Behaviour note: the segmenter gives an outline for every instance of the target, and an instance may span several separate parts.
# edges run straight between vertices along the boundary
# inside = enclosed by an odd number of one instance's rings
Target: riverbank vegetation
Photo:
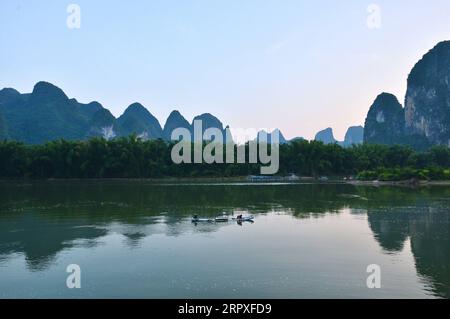
[[[450,181],[450,169],[447,169],[439,167],[431,167],[427,168],[417,169],[410,167],[403,168],[380,168],[376,170],[371,170],[363,171],[357,174],[357,179],[365,181],[394,181],[417,180]]]
[[[173,144],[158,140],[145,141],[130,135],[130,137],[108,140],[96,138],[86,141],[71,141],[59,140],[40,145],[29,145],[12,141],[0,141],[0,178],[153,178],[176,177],[225,177],[258,175],[261,164],[240,163],[202,164],[175,164],[171,159],[171,151]],[[450,149],[444,146],[432,148],[424,152],[417,152],[405,146],[362,145],[345,148],[335,144],[325,144],[314,141],[297,140],[280,146],[280,164],[279,175],[295,174],[299,176],[354,176],[363,180],[398,180],[409,179],[446,180],[450,179]],[[248,144],[246,153],[248,157]]]

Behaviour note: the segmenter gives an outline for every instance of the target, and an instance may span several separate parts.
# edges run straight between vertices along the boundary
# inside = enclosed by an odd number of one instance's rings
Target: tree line
[[[143,140],[133,136],[109,140],[95,138],[85,141],[76,141],[58,140],[39,145],[29,145],[18,142],[5,140],[0,142],[0,178],[34,178],[38,179],[55,178],[153,178],[176,177],[229,177],[258,175],[261,164],[241,163],[187,164],[188,163],[175,164],[171,158],[171,151],[174,144],[161,140]],[[393,146],[365,144],[345,148],[335,144],[325,144],[316,141],[296,140],[280,146],[280,167],[278,175],[295,174],[301,176],[357,176],[362,179],[378,179],[393,180],[403,178],[450,179],[450,149],[444,146],[437,146],[423,152],[415,151],[410,147],[398,145]]]

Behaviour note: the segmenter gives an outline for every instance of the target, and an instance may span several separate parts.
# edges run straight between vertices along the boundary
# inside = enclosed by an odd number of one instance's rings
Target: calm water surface
[[[139,182],[93,182],[0,183],[0,297],[77,298],[287,298],[450,298],[450,187],[430,187],[415,189],[396,187],[375,187],[334,184],[188,184],[180,185]],[[223,212],[230,214],[254,214],[255,223],[233,223],[191,224],[192,214],[214,217]],[[81,268],[81,289],[67,289],[66,284],[66,266],[77,263]],[[381,289],[368,289],[366,267],[374,263],[381,267]]]

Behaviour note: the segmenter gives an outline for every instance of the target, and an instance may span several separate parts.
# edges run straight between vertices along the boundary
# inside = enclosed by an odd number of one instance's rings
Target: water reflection
[[[1,213],[0,222],[0,255],[4,261],[10,255],[17,253],[22,253],[25,255],[27,264],[31,271],[39,271],[44,269],[51,264],[56,255],[61,251],[76,246],[95,246],[97,239],[107,234],[107,230],[97,228],[94,226],[87,226],[83,221],[75,219],[67,222],[58,222],[57,218],[47,217],[36,215],[27,210],[23,212],[11,215],[4,212]]]
[[[33,272],[45,270],[53,263],[59,252],[76,247],[94,247],[101,244],[101,238],[111,233],[122,234],[129,249],[138,249],[146,237],[158,235],[176,237],[189,232],[214,233],[224,227],[240,227],[236,222],[193,225],[190,221],[192,214],[214,217],[223,212],[230,214],[244,213],[259,216],[270,213],[288,214],[300,219],[322,218],[331,214],[338,214],[350,207],[353,214],[367,215],[368,224],[376,241],[386,254],[394,254],[403,250],[409,239],[417,273],[429,282],[434,295],[450,298],[450,230],[449,223],[450,187],[433,187],[414,189],[391,187],[360,187],[338,184],[317,185],[313,184],[294,185],[158,185],[142,182],[51,182],[53,183],[0,184],[0,265],[17,254],[24,254],[29,271]]]
[[[427,282],[431,282],[433,291],[436,295],[448,298],[450,297],[450,234],[449,212],[447,208],[425,207],[416,207],[412,208],[374,209],[368,211],[368,221],[376,239],[382,248],[388,252],[397,252],[402,250],[405,243],[409,240],[417,271],[421,276],[425,277]]]

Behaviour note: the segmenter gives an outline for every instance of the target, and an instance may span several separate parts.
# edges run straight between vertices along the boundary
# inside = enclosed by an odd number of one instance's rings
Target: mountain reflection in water
[[[404,250],[406,242],[413,256],[417,275],[428,284],[431,296],[450,298],[450,225],[449,221],[450,187],[428,187],[415,189],[398,187],[374,187],[339,184],[288,184],[284,185],[196,184],[185,185],[111,181],[105,182],[59,182],[13,183],[0,183],[0,269],[8,264],[8,260],[19,255],[24,255],[28,272],[42,272],[50,268],[60,253],[76,248],[89,248],[101,246],[104,238],[110,234],[119,234],[123,236],[125,245],[130,249],[141,249],[146,238],[159,235],[178,237],[191,233],[215,234],[232,227],[242,227],[242,231],[249,230],[258,223],[258,218],[270,215],[286,215],[297,220],[319,220],[348,211],[353,215],[366,219],[369,227],[383,254],[396,254]],[[197,224],[190,223],[192,215],[215,217],[223,213],[230,214],[251,214],[255,216],[255,225],[245,223],[239,226],[236,222]]]

